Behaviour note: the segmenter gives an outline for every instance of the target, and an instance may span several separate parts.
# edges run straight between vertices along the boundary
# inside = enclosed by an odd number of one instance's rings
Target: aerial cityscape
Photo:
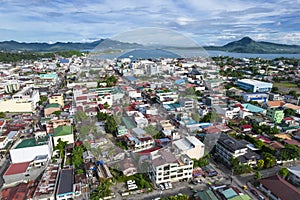
[[[85,1],[75,0],[33,1],[1,0],[0,52],[0,199],[7,200],[136,200],[300,200],[300,20],[300,1],[242,1],[214,0],[207,2],[191,0],[183,1],[172,0],[160,1]]]

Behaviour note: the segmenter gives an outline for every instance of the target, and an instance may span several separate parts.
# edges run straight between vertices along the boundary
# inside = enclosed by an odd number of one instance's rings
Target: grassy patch
[[[273,87],[276,87],[281,88],[279,87],[284,88],[297,88],[297,84],[288,82],[278,82],[280,83],[275,83],[274,82]]]

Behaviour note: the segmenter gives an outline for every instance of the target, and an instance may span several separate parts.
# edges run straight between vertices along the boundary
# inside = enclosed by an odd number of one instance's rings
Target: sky
[[[152,27],[166,29],[179,33],[201,45],[223,45],[231,41],[237,40],[245,36],[248,36],[255,40],[289,44],[295,44],[300,45],[300,0],[223,0],[103,0],[0,0],[0,41],[10,40],[14,40],[22,42],[46,42],[51,43],[59,41],[63,42],[74,41],[78,42],[91,41],[103,38],[110,38],[136,29]]]

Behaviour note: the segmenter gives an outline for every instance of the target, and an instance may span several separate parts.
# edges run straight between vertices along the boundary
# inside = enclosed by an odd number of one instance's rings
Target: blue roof
[[[260,113],[265,111],[265,109],[259,107],[251,104],[249,104],[245,103],[247,104],[242,104],[243,108],[244,108],[250,111],[251,112],[256,113]]]
[[[162,143],[165,143],[170,142],[170,139],[168,138],[162,138],[158,140]]]
[[[131,76],[125,76],[126,79],[130,81],[136,81],[137,79],[135,77]]]
[[[185,80],[183,79],[179,79],[175,81],[175,84],[184,84],[185,82]]]

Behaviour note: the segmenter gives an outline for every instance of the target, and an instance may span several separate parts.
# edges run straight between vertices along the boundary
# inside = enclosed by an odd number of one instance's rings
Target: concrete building
[[[264,82],[256,80],[248,79],[240,79],[242,80],[238,80],[237,83],[238,87],[239,87],[244,90],[256,93],[257,92],[270,92],[272,88],[273,84],[271,83]]]
[[[149,176],[152,181],[157,185],[162,183],[171,182],[176,182],[186,180],[186,181],[191,179],[192,177],[193,165],[193,160],[191,159],[186,155],[182,155],[178,157],[175,156],[170,150],[166,149],[162,149],[151,153],[150,158],[151,156],[151,163],[152,163],[149,170]]]
[[[271,108],[267,110],[267,115],[266,115],[272,122],[277,123],[281,123],[282,119],[283,121],[284,115],[284,109],[280,108]]]
[[[63,94],[56,94],[52,95],[52,96],[48,98],[49,104],[53,104],[56,103],[60,105],[62,107],[64,107],[64,99]]]
[[[294,167],[289,167],[288,169],[289,173],[287,178],[289,181],[290,182],[296,186],[299,187],[300,185],[300,166],[292,166]]]
[[[180,106],[184,108],[185,109],[189,110],[194,109],[194,101],[192,99],[188,98],[180,98],[179,100]]]
[[[163,104],[172,104],[177,102],[178,100],[178,94],[175,92],[169,89],[160,89],[162,90],[157,90],[156,93],[156,99],[158,103]]]
[[[68,143],[69,144],[73,144],[74,142],[74,138],[72,126],[58,126],[58,127],[53,129],[53,138],[54,146],[55,146],[58,144],[58,140],[61,139],[63,141]]]
[[[235,139],[225,134],[221,134],[217,142],[215,147],[217,155],[220,158],[228,165],[231,165],[231,160],[232,158],[236,158],[240,156],[242,156],[246,154],[248,149],[247,146]]]
[[[48,137],[41,137],[33,138],[22,140],[18,142],[14,145],[10,151],[10,155],[12,162],[13,163],[34,162],[37,164],[40,162],[46,161],[46,160],[51,158],[53,151],[53,146],[51,141],[51,137],[46,136]],[[46,154],[46,157],[41,160],[38,158],[41,156],[45,156]]]
[[[73,197],[73,190],[74,178],[73,169],[62,169],[60,173],[60,175],[57,189],[56,196],[56,200],[61,200],[72,199]]]
[[[203,143],[194,136],[188,136],[182,139],[178,140],[177,140],[173,142],[173,146],[175,149],[175,153],[178,154],[186,154],[189,158],[193,159],[197,159],[197,160],[203,157],[204,156],[205,146]]]
[[[260,103],[261,102],[267,102],[268,100],[268,94],[262,93],[247,93],[242,95],[244,101],[247,102],[251,101],[255,101]]]

